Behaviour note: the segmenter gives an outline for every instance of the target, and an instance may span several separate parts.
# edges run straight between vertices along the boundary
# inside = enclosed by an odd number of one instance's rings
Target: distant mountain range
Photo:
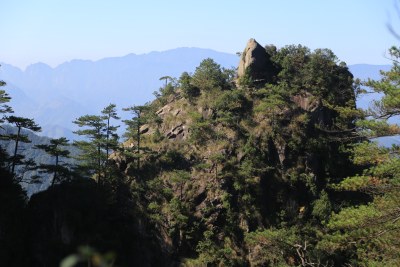
[[[33,118],[43,127],[42,135],[52,137],[65,136],[70,139],[76,138],[72,133],[75,128],[72,121],[85,114],[99,114],[102,109],[110,103],[115,103],[120,109],[128,106],[143,104],[154,99],[153,92],[158,90],[163,85],[159,78],[166,75],[178,78],[184,71],[193,72],[202,60],[206,58],[212,58],[224,68],[236,68],[239,60],[238,55],[219,52],[208,49],[192,48],[178,48],[162,52],[155,52],[139,55],[132,54],[122,57],[106,58],[98,61],[74,60],[62,64],[54,68],[42,63],[38,63],[28,66],[25,71],[5,63],[1,63],[0,74],[0,80],[7,82],[6,90],[12,97],[11,105],[14,109],[17,115]],[[372,65],[361,64],[348,66],[355,77],[362,79],[370,77],[374,79],[379,78],[379,69],[389,70],[390,65]],[[376,96],[370,95],[359,99],[358,105],[364,107]]]
[[[12,97],[11,105],[14,109],[17,116],[33,117],[43,128],[41,135],[51,137],[59,137],[64,136],[71,140],[77,137],[71,133],[76,128],[72,121],[85,114],[99,114],[102,109],[110,103],[115,103],[120,108],[143,104],[154,99],[153,92],[159,89],[164,83],[158,79],[166,75],[178,78],[183,71],[193,72],[202,60],[206,58],[212,58],[224,68],[236,68],[239,60],[237,55],[196,48],[180,48],[163,52],[156,52],[140,55],[131,54],[123,57],[108,58],[97,61],[74,60],[62,64],[54,68],[42,63],[33,64],[23,70],[5,63],[1,63],[0,72],[0,79],[7,82],[6,90]],[[348,66],[354,76],[363,80],[370,78],[379,79],[379,70],[390,70],[390,65],[376,65],[358,64]],[[24,145],[26,158],[35,158],[39,164],[51,161],[48,155],[38,150],[31,149],[34,144],[48,143],[50,139],[43,137],[38,137],[29,131],[30,137],[34,143]],[[45,177],[42,184],[23,184],[29,195],[33,193],[47,188],[50,182],[50,177]],[[380,97],[374,93],[360,97],[357,102],[358,106],[366,108],[371,101]],[[400,137],[389,137],[377,140],[383,145],[400,144]],[[11,153],[13,143],[2,142]]]
[[[0,79],[8,83],[6,89],[12,98],[11,105],[18,114],[35,119],[43,128],[43,135],[53,137],[65,136],[69,138],[75,138],[70,134],[74,127],[72,121],[81,115],[90,114],[97,114],[110,103],[114,103],[120,108],[143,104],[154,99],[153,92],[158,90],[163,85],[159,78],[163,76],[179,77],[183,71],[193,72],[202,60],[206,58],[212,58],[223,67],[228,68],[236,67],[239,60],[237,55],[213,51],[208,49],[190,48],[180,48],[161,52],[155,52],[139,55],[132,54],[122,57],[106,58],[98,61],[74,60],[62,64],[54,68],[42,63],[33,64],[27,67],[25,71],[5,63],[1,63],[0,74]]]

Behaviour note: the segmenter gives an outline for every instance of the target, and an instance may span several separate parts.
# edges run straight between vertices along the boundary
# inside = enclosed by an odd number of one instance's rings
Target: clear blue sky
[[[400,17],[395,8],[395,1],[400,7],[400,0],[255,0],[251,1],[237,0],[140,0],[4,0],[0,0],[0,61],[21,67],[38,62],[43,62],[53,66],[72,59],[88,59],[95,60],[106,57],[121,56],[131,53],[141,54],[153,51],[162,51],[179,47],[197,47],[232,53],[242,51],[248,39],[254,37],[261,45],[274,44],[279,47],[289,44],[302,44],[312,48],[331,48],[339,58],[349,64],[361,63],[380,64],[391,64],[385,57],[385,52],[392,45],[398,45],[400,41],[395,38],[389,33],[386,24],[391,22],[400,33]]]

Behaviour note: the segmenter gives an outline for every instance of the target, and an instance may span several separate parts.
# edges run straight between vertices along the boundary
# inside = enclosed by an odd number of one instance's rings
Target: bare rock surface
[[[312,95],[311,93],[307,92],[302,92],[302,93],[295,95],[292,97],[292,101],[298,105],[301,108],[306,111],[314,112],[320,105],[320,100]]]
[[[270,56],[267,52],[265,48],[260,45],[256,40],[252,38],[248,42],[245,49],[242,53],[238,68],[238,78],[243,77],[247,72],[254,81],[262,80],[267,82],[270,78],[274,72],[274,68],[272,63],[270,60]]]

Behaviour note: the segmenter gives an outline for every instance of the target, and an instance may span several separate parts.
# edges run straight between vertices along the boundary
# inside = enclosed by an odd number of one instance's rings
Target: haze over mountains
[[[164,83],[158,79],[166,75],[178,78],[184,71],[193,72],[202,60],[206,58],[212,58],[224,68],[235,68],[239,60],[238,55],[219,52],[208,49],[192,48],[179,48],[162,52],[153,52],[141,55],[131,54],[122,57],[106,58],[98,61],[74,60],[62,64],[53,68],[43,63],[38,63],[28,66],[24,71],[6,63],[1,63],[0,74],[0,79],[8,83],[6,89],[12,98],[11,104],[18,116],[23,116],[35,119],[43,128],[42,135],[53,137],[65,136],[70,139],[74,138],[72,132],[75,128],[72,121],[80,116],[87,114],[99,114],[102,109],[110,103],[115,103],[119,109],[130,106],[143,104],[154,99],[153,92],[158,90]],[[360,64],[349,66],[354,76],[363,79],[370,77],[375,79],[379,78],[379,70],[383,69],[388,70],[390,65],[372,65]],[[359,99],[358,105],[364,107],[377,96],[369,95]]]
[[[8,83],[6,89],[12,98],[12,106],[21,116],[34,117],[43,128],[43,134],[52,137],[63,135],[71,138],[70,131],[74,126],[71,121],[82,115],[89,114],[98,114],[108,103],[115,103],[120,108],[147,103],[154,98],[153,92],[158,90],[163,83],[158,79],[163,76],[179,77],[183,71],[193,72],[202,60],[209,57],[213,59],[223,67],[228,68],[236,66],[239,60],[236,55],[218,52],[209,49],[189,48],[180,48],[161,52],[153,52],[141,55],[130,54],[124,57],[106,58],[95,62],[86,60],[73,60],[52,68],[45,64],[39,63],[28,66],[25,71],[7,64],[1,64],[0,73],[0,78]]]

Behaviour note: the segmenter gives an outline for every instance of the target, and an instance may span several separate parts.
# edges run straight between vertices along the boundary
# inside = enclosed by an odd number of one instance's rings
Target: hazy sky
[[[396,1],[400,4],[400,0],[208,0],[140,0],[0,0],[0,61],[22,67],[39,61],[54,66],[72,59],[90,59],[94,60],[106,57],[121,56],[131,53],[141,54],[153,51],[162,51],[179,47],[197,47],[232,53],[243,50],[248,38],[255,38],[261,45],[274,44],[279,47],[289,44],[302,44],[312,48],[331,48],[339,58],[349,64],[361,63],[380,64],[391,64],[385,57],[385,53],[390,46],[399,44],[400,40],[395,39],[387,29],[387,23],[391,23],[400,33],[400,17],[395,8]]]

